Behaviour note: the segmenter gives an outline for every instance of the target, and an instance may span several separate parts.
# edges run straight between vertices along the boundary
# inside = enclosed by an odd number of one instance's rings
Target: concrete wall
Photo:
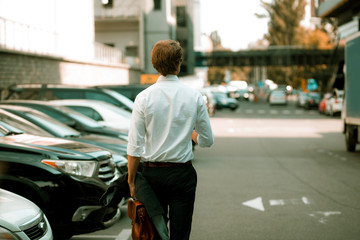
[[[114,66],[97,64],[93,63],[68,61],[60,58],[54,58],[45,56],[29,55],[19,53],[0,51],[0,88],[5,88],[11,84],[30,83],[52,83],[73,84],[87,86],[102,84],[128,84],[134,82],[139,82],[140,76],[140,70],[136,69],[131,69],[126,65],[120,65]]]

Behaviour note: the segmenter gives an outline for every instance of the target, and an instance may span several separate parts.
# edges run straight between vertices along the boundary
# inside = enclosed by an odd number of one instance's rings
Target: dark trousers
[[[143,174],[154,191],[164,210],[166,219],[170,221],[170,240],[188,240],[190,236],[193,212],[194,208],[195,194],[197,182],[197,177],[195,169],[192,165],[179,165],[181,166],[163,167],[144,167]]]

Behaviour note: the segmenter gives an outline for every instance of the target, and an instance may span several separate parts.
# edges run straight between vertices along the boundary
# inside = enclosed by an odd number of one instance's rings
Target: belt
[[[184,163],[180,163],[164,162],[144,162],[144,166],[147,167],[160,167],[158,168],[165,167],[170,167],[186,165],[190,165],[192,164],[191,160],[189,161],[188,161]]]

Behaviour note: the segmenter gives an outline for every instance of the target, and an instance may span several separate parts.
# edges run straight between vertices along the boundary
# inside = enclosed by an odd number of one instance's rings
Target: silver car
[[[20,240],[53,240],[52,230],[46,217],[40,209],[32,202],[18,195],[0,188],[0,239]]]

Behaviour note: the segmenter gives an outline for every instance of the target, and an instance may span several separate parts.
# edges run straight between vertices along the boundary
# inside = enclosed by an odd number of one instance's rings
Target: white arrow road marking
[[[262,199],[263,198],[259,197],[242,203],[244,205],[255,209],[261,211],[265,211],[263,204]]]
[[[271,206],[278,206],[285,205],[285,201],[283,200],[269,200],[270,207]]]
[[[304,197],[302,197],[302,199],[303,203],[307,205],[311,203],[310,202],[308,198]]]
[[[328,217],[332,215],[339,215],[342,213],[338,211],[329,211],[327,212],[318,211],[314,212],[308,215],[312,217],[317,218],[320,223],[324,224],[328,221]]]

